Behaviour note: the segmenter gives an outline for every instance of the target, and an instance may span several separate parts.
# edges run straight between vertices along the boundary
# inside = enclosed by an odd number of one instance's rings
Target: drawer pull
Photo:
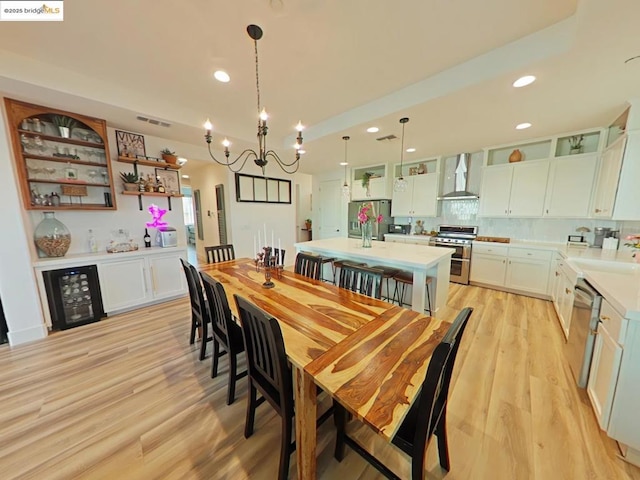
[[[531,253],[527,253],[528,256],[531,256],[533,254]]]
[[[567,294],[571,294],[572,292],[573,291],[567,288],[565,288],[566,295]]]
[[[609,317],[605,315],[601,315],[601,320],[606,321],[610,320],[610,317]]]

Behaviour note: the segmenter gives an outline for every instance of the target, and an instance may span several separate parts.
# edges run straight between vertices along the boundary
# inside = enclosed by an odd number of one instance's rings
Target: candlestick
[[[264,243],[265,245],[263,246],[268,246],[266,245],[268,241],[267,238],[266,228],[266,224],[265,222],[263,226],[264,232]]]
[[[272,236],[271,247],[274,248],[275,248],[274,236],[274,232],[272,229]]]
[[[283,258],[281,246],[281,240],[279,237],[278,242],[278,264],[282,265],[283,263]]]

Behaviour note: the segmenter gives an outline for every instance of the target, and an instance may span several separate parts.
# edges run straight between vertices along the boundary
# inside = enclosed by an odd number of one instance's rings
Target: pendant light
[[[346,200],[350,200],[351,194],[350,187],[347,181],[347,168],[348,164],[347,157],[347,143],[350,138],[349,136],[343,136],[342,138],[345,142],[345,149],[344,162],[341,163],[344,165],[344,182],[342,188],[342,195]]]
[[[400,172],[400,176],[395,179],[394,186],[394,192],[403,192],[407,190],[408,183],[406,179],[404,178],[402,169],[403,169],[404,143],[405,124],[409,121],[409,117],[402,117],[399,122],[402,124],[401,149],[401,157]]]

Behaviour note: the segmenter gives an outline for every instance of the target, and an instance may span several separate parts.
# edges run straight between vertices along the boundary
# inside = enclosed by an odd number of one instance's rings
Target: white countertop
[[[392,264],[399,267],[425,267],[430,268],[446,258],[450,258],[455,249],[439,247],[432,247],[400,243],[373,241],[372,248],[363,248],[361,239],[337,238],[318,240],[307,242],[296,243],[295,247],[301,250],[307,250],[329,256],[347,255],[352,258],[370,262],[376,262]]]
[[[50,257],[40,258],[33,262],[33,267],[40,269],[47,269],[53,267],[57,267],[64,268],[68,266],[80,266],[100,262],[122,259],[129,257],[143,256],[186,251],[186,247],[181,246],[175,247],[158,247],[142,248],[133,251],[116,253],[109,253],[105,251],[94,253],[84,253],[68,255],[61,257]]]
[[[416,239],[425,239],[427,242],[431,237],[431,235],[421,234],[405,234],[387,233],[389,234],[384,234],[384,237],[395,237],[399,238]]]

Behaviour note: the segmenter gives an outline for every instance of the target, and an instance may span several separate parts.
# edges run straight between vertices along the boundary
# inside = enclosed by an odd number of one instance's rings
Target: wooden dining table
[[[322,281],[313,280],[285,270],[279,278],[272,278],[274,288],[264,288],[265,275],[263,270],[258,271],[252,259],[239,259],[228,262],[203,265],[199,269],[223,283],[231,309],[237,314],[234,293],[244,297],[277,319],[282,331],[287,356],[292,366],[294,382],[297,470],[299,480],[316,478],[316,447],[317,385],[389,442],[392,438],[419,391],[433,351],[450,326],[448,322],[343,289]]]

